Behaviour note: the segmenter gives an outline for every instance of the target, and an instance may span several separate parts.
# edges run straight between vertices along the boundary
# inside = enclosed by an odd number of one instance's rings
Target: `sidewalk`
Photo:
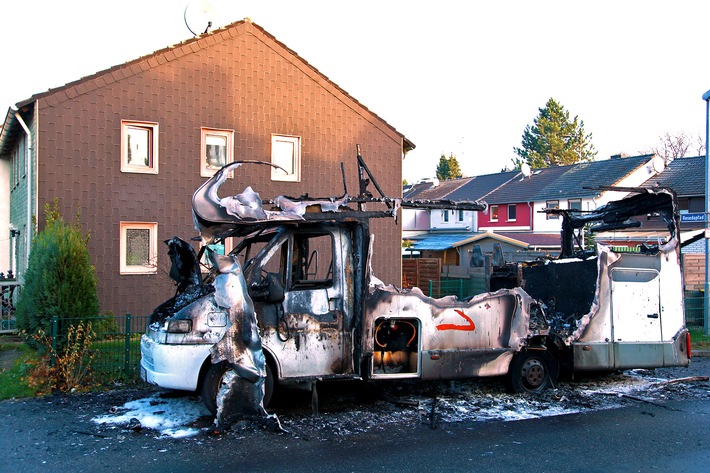
[[[706,349],[701,349],[697,350],[693,348],[691,353],[693,358],[698,357],[710,357],[710,350]]]

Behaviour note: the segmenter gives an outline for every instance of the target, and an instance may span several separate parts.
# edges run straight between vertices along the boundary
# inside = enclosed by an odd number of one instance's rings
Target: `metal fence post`
[[[130,313],[126,313],[125,330],[125,345],[124,350],[125,348],[124,359],[124,372],[128,373],[130,364],[130,351],[131,329],[131,317]]]
[[[57,351],[58,326],[58,316],[54,315],[56,316],[52,316],[50,329],[51,345],[52,350],[50,360],[50,366],[54,366],[56,360],[55,359]]]

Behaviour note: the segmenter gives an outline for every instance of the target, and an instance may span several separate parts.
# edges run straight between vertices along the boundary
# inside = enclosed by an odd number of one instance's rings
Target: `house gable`
[[[157,268],[149,274],[121,274],[122,251],[120,237],[123,228],[137,232],[144,228],[156,229],[158,242],[176,235],[189,239],[195,235],[191,217],[190,195],[206,180],[201,175],[201,129],[219,130],[233,137],[234,159],[270,160],[273,135],[299,138],[301,158],[301,179],[290,182],[276,182],[265,167],[243,167],[225,185],[224,193],[239,193],[249,184],[266,199],[281,195],[329,196],[342,194],[343,186],[340,162],[344,162],[350,190],[356,178],[355,145],[361,143],[364,157],[387,196],[401,195],[401,160],[403,151],[413,146],[407,139],[257,25],[243,21],[40,94],[20,103],[21,113],[34,116],[36,159],[38,163],[36,209],[58,197],[62,214],[68,216],[81,212],[81,220],[92,235],[89,246],[98,281],[102,309],[145,315],[171,292],[168,257],[162,247],[157,249]],[[157,142],[155,158],[158,165],[151,174],[123,170],[123,124],[140,124]],[[370,230],[378,236],[372,262],[379,277],[396,282],[399,278],[400,229],[392,221],[373,221]],[[14,131],[8,127],[7,144]]]
[[[245,34],[251,35],[302,72],[353,110],[382,131],[391,135],[394,140],[401,140],[404,152],[414,149],[415,145],[385,121],[346,92],[293,51],[257,24],[245,19],[166,48],[154,52],[150,54],[96,73],[39,94],[18,103],[19,109],[27,106],[38,100],[43,100],[45,106],[52,107],[82,95],[136,75],[151,71],[159,66],[214,47],[214,46]]]

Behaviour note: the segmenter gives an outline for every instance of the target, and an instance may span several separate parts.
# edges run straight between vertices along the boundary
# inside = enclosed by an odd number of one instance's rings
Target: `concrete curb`
[[[710,350],[705,349],[699,350],[692,349],[692,345],[691,343],[691,354],[693,358],[701,358],[710,357]]]

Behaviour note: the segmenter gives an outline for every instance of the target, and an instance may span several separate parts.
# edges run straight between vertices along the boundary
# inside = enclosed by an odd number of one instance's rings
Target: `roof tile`
[[[705,156],[691,157],[677,158],[668,164],[663,172],[648,180],[643,187],[669,187],[675,190],[679,197],[701,196],[705,194]]]

